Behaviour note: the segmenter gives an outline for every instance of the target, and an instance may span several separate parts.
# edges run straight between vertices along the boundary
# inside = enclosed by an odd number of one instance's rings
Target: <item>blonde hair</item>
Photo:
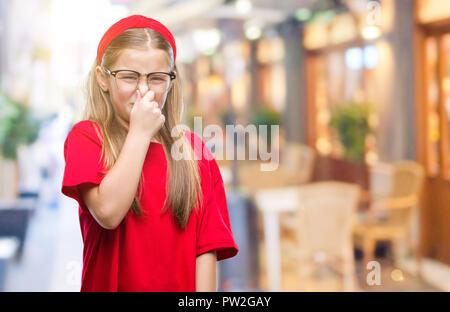
[[[165,116],[165,123],[156,136],[162,144],[166,157],[167,163],[166,196],[162,213],[166,212],[170,205],[173,217],[181,228],[185,228],[192,210],[202,204],[202,197],[201,184],[198,165],[194,157],[186,157],[181,160],[173,160],[170,152],[174,143],[181,144],[182,151],[190,151],[192,156],[194,152],[191,144],[181,130],[176,137],[172,137],[171,130],[180,125],[183,111],[182,94],[182,87],[177,68],[174,62],[172,48],[166,39],[157,32],[148,28],[136,28],[127,30],[115,38],[104,52],[102,64],[98,64],[96,57],[87,80],[87,103],[84,113],[84,118],[98,124],[101,128],[103,140],[102,155],[104,166],[107,170],[113,166],[117,159],[125,141],[128,129],[122,124],[118,120],[108,92],[103,91],[98,84],[96,76],[96,69],[98,65],[110,68],[114,65],[123,49],[130,48],[142,49],[150,46],[167,52],[170,67],[178,77],[173,81],[161,113]],[[131,207],[133,212],[140,216],[144,216],[137,193]],[[141,174],[138,193],[142,194],[143,182],[143,175]]]

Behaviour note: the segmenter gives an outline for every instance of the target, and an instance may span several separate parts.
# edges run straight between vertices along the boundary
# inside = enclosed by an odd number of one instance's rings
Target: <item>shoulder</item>
[[[200,160],[209,162],[214,161],[214,158],[211,152],[208,147],[204,142],[201,137],[194,133],[188,130],[185,130],[184,132],[192,147]]]
[[[101,134],[101,129],[97,122],[89,120],[82,120],[82,121],[75,123],[72,128],[71,131],[84,133],[89,134],[96,134],[96,128]]]
[[[203,164],[202,167],[207,168],[207,173],[211,178],[215,182],[221,178],[220,170],[216,161],[213,155],[206,144],[204,142],[198,135],[187,130],[186,129],[185,135],[191,143],[192,146],[199,158],[199,162]]]
[[[194,140],[199,140],[204,144],[201,138],[196,134],[188,130],[184,130],[184,134],[186,137],[191,143],[192,144],[194,144]]]
[[[100,126],[96,122],[88,120],[83,120],[73,125],[67,137],[66,141],[75,141],[88,139],[90,141],[98,145],[102,146],[102,134]]]

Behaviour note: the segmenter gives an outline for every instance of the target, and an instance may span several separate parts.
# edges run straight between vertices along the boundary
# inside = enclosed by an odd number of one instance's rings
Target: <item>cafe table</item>
[[[265,246],[267,274],[268,278],[268,291],[278,292],[282,290],[281,283],[280,238],[279,214],[286,212],[294,212],[299,205],[298,198],[298,193],[302,186],[297,186],[283,187],[279,188],[261,189],[255,193],[254,198],[257,208],[262,212],[263,216]],[[367,211],[367,204],[370,200],[370,192],[362,190],[361,195],[358,211]]]
[[[263,216],[265,247],[269,291],[277,292],[281,291],[281,275],[280,252],[279,216],[280,212],[292,212],[296,210],[298,205],[298,199],[297,195],[301,187],[302,186],[293,186],[289,187],[262,189],[256,192],[254,198],[257,208],[262,212]]]

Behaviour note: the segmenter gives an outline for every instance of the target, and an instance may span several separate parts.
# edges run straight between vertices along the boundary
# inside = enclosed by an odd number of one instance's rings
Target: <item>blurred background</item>
[[[222,291],[246,290],[277,291],[450,291],[450,72],[450,2],[443,0],[151,0],[0,0],[0,291],[79,291],[81,283],[82,243],[76,202],[60,193],[64,165],[63,143],[73,124],[80,120],[84,104],[84,82],[96,54],[97,45],[105,30],[120,18],[133,14],[141,14],[162,21],[173,33],[176,40],[186,108],[184,122],[192,128],[195,115],[202,117],[202,125],[280,125],[279,135],[270,140],[268,148],[280,158],[277,170],[265,172],[259,168],[268,159],[244,160],[218,160],[227,193],[227,199],[233,232],[240,249],[238,256],[218,263],[218,289]],[[242,148],[248,153],[252,147],[247,143]]]

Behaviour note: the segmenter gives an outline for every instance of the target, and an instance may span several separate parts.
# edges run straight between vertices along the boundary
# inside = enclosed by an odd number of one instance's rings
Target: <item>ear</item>
[[[105,73],[104,73],[103,69],[99,66],[97,66],[96,69],[96,75],[97,81],[101,89],[105,92],[109,91],[109,83]]]

